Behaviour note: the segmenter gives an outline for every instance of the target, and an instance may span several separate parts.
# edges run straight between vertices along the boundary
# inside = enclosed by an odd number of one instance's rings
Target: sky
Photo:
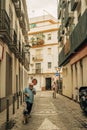
[[[58,0],[26,0],[27,4],[28,14],[29,18],[31,18],[43,15],[48,15],[49,14],[55,17],[56,19],[57,17],[57,6]]]

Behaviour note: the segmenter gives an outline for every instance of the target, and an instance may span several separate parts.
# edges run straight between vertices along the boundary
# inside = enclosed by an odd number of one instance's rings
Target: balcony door
[[[6,96],[10,96],[12,93],[12,60],[11,56],[7,53],[6,54]]]
[[[41,72],[41,63],[36,63],[35,67],[36,65],[35,69],[36,67],[35,71],[36,69],[36,74],[42,73]]]

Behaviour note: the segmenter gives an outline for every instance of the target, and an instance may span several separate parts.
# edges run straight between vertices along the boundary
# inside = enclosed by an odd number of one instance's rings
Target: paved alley
[[[57,98],[55,99],[52,98],[52,91],[46,91],[44,92],[38,92],[36,96],[35,95],[35,99],[32,112],[31,115],[32,116],[29,120],[29,123],[25,125],[23,124],[22,123],[22,116],[23,106],[18,110],[14,117],[14,118],[16,122],[15,126],[11,129],[14,130],[85,130],[87,129],[86,126],[87,118],[84,114],[80,108],[78,103],[76,103],[73,101],[61,95],[57,94]]]

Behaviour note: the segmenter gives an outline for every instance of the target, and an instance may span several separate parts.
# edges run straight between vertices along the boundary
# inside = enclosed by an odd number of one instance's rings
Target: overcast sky
[[[38,16],[50,14],[57,18],[57,1],[59,0],[26,0],[27,4],[29,18],[30,18]]]

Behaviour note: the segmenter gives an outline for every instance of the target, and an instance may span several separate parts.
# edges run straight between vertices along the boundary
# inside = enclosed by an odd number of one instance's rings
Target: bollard
[[[25,96],[23,92],[23,101],[24,103]]]
[[[17,109],[19,109],[19,96],[17,96]]]
[[[15,96],[13,96],[13,114],[15,114]]]
[[[22,106],[22,93],[21,91],[20,98],[20,103]]]
[[[9,129],[9,99],[7,99],[6,102],[7,111],[6,112],[6,129]]]

